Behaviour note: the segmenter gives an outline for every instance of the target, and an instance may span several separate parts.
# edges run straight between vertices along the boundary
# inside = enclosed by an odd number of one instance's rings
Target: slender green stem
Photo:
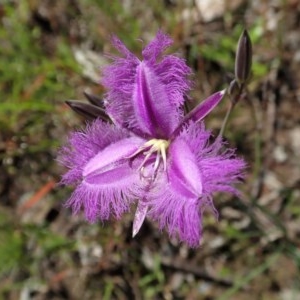
[[[236,81],[233,81],[232,84],[227,91],[228,96],[229,94],[230,100],[230,104],[227,111],[226,115],[223,121],[222,126],[220,130],[219,137],[223,135],[231,113],[233,110],[236,104],[240,99],[244,91],[245,87],[245,85],[243,84],[238,85]]]
[[[235,106],[233,102],[230,102],[230,104],[227,111],[226,115],[223,121],[222,126],[219,133],[219,137],[223,135],[227,124],[229,119],[229,117],[234,107]]]

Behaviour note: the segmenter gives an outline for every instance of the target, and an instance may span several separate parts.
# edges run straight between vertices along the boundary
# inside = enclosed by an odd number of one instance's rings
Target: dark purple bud
[[[252,47],[251,40],[246,29],[245,29],[240,37],[237,48],[235,63],[235,76],[239,84],[241,84],[245,82],[249,77],[251,69],[252,59]]]
[[[107,115],[103,109],[97,106],[90,104],[74,100],[67,100],[66,103],[77,113],[88,119],[93,120],[97,118],[99,118],[106,122],[109,122],[110,120],[109,116]]]
[[[87,93],[88,92],[83,92],[84,95],[90,103],[94,105],[99,107],[104,108],[104,104],[103,100],[99,97],[95,95]]]

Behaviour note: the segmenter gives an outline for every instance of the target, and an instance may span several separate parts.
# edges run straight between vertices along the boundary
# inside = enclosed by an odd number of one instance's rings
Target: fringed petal
[[[198,167],[195,154],[191,150],[188,144],[183,139],[177,138],[179,139],[174,140],[170,147],[168,151],[167,172],[168,179],[173,189],[180,195],[184,197],[191,198],[198,198],[202,193],[202,180],[200,171]]]
[[[132,101],[132,95],[135,87],[136,73],[137,67],[140,63],[139,59],[130,52],[126,47],[118,38],[114,37],[113,40],[113,44],[120,53],[123,54],[123,57],[111,56],[113,63],[103,68],[102,71],[103,76],[101,82],[107,90],[107,92],[104,97],[104,102],[106,109],[106,111],[114,123],[124,128],[128,128],[130,122],[134,117],[134,113]]]
[[[106,172],[85,178],[79,186],[75,190],[70,198],[65,205],[72,207],[74,213],[78,213],[82,207],[86,218],[89,222],[95,222],[98,218],[101,220],[106,220],[113,216],[116,218],[120,218],[123,213],[129,210],[130,205],[134,200],[132,192],[134,186],[138,179],[137,173],[129,168],[128,164],[124,164],[118,168]]]
[[[210,143],[211,133],[205,130],[203,123],[191,123],[186,125],[178,136],[173,140],[168,150],[167,173],[160,172],[156,182],[156,187],[151,190],[148,203],[150,206],[149,215],[155,220],[157,220],[161,229],[165,228],[171,236],[178,236],[180,240],[186,242],[189,246],[194,247],[198,246],[201,238],[202,224],[202,215],[206,207],[209,208],[217,218],[218,213],[214,206],[212,199],[213,194],[217,192],[227,192],[235,194],[238,193],[234,186],[243,176],[243,171],[245,167],[245,162],[241,159],[236,158],[232,149],[225,150],[224,143],[220,138],[216,139],[214,143]]]
[[[119,40],[115,39],[114,44],[126,58],[114,58],[113,64],[104,68],[102,84],[108,89],[105,99],[107,111],[112,120],[118,125],[129,129],[135,133],[142,136],[158,138],[168,138],[174,129],[178,126],[183,114],[181,107],[184,101],[184,97],[190,87],[190,83],[187,77],[191,72],[183,59],[170,55],[159,57],[162,53],[171,43],[171,39],[165,35],[159,32],[154,40],[144,49],[143,53],[144,61],[140,62]]]
[[[128,137],[130,137],[128,131],[118,128],[110,124],[103,122],[99,119],[88,125],[85,130],[74,132],[69,136],[67,144],[61,149],[57,160],[70,170],[62,177],[61,183],[66,185],[77,184],[82,178],[83,167],[100,151],[110,145]]]
[[[143,57],[147,65],[165,86],[165,91],[167,95],[168,100],[171,104],[177,108],[181,106],[184,101],[184,97],[189,91],[191,87],[191,81],[187,79],[190,74],[191,76],[191,70],[186,64],[185,60],[181,58],[174,55],[162,55],[165,50],[172,45],[173,42],[171,38],[160,31],[159,31],[156,36],[154,40],[143,50]]]
[[[142,62],[137,69],[136,87],[133,96],[133,103],[135,114],[134,122],[131,122],[131,126],[138,128],[144,133],[149,136],[157,138],[168,138],[178,123],[178,114],[177,109],[171,102],[166,91],[166,86],[161,81],[159,77],[152,71],[154,70],[150,68]]]
[[[124,161],[128,163],[128,159],[145,141],[137,137],[130,137],[118,141],[109,145],[101,151],[100,151],[92,158],[88,162],[83,169],[83,176],[88,178],[88,177],[115,169],[121,164],[122,165]]]
[[[189,246],[194,247],[199,245],[201,234],[201,221],[200,208],[202,204],[201,200],[202,192],[202,175],[197,164],[197,157],[191,150],[187,142],[179,136],[171,144],[168,150],[167,173],[160,172],[160,178],[157,178],[157,185],[152,191],[150,195],[150,215],[153,219],[157,220],[161,229],[165,227],[171,236],[178,236],[180,240],[186,242]]]
[[[166,182],[164,184],[164,189],[158,189],[152,192],[149,202],[150,205],[149,216],[158,222],[160,229],[165,229],[168,231],[169,235],[173,237],[178,236],[181,241],[186,242],[189,246],[194,247],[199,246],[202,230],[202,224],[201,203],[196,197],[192,198],[185,197],[179,194],[177,190],[170,183]]]
[[[159,56],[169,47],[173,44],[173,43],[172,39],[161,31],[158,31],[156,36],[144,49],[142,53],[145,60],[150,62],[151,63],[156,63],[156,61],[160,58]]]
[[[236,157],[234,149],[228,149],[225,144],[225,143],[221,138],[217,138],[213,143],[208,143],[211,136],[210,132],[205,130],[203,123],[196,124],[192,123],[183,130],[180,135],[180,138],[184,139],[189,145],[196,158],[198,167],[202,175],[202,182],[203,190],[202,192],[204,196],[210,196],[216,192],[227,192],[229,193],[238,194],[238,190],[233,186],[240,181],[244,175],[244,169],[246,168],[246,164],[244,160]]]
[[[129,205],[135,199],[133,194],[139,181],[139,173],[128,158],[133,153],[145,142],[141,139],[136,137],[129,137],[127,131],[120,129],[116,130],[113,126],[109,125],[97,120],[84,132],[77,132],[72,135],[69,141],[69,145],[62,150],[60,161],[70,169],[62,178],[62,184],[78,184],[67,204],[76,213],[83,207],[87,221],[93,222],[98,218],[105,221],[111,215],[120,218],[121,214],[129,209]]]

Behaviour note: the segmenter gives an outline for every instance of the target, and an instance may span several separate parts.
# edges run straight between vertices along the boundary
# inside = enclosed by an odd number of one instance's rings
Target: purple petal
[[[165,188],[158,189],[152,194],[149,202],[151,206],[149,213],[150,217],[157,221],[158,221],[160,229],[165,229],[168,231],[169,235],[173,237],[178,235],[180,240],[187,243],[189,246],[194,247],[199,246],[202,230],[202,221],[201,202],[196,198],[193,199],[184,197],[178,193],[178,191],[173,189],[173,186],[169,185],[165,182],[164,184]]]
[[[103,220],[109,218],[110,213],[119,218],[123,212],[127,211],[134,198],[133,194],[135,187],[139,181],[139,175],[137,171],[130,163],[128,157],[138,149],[144,141],[135,137],[131,137],[116,142],[105,148],[92,158],[90,160],[83,169],[82,175],[84,179],[79,189],[79,193],[75,191],[71,199],[68,204],[77,208],[81,204],[84,208],[86,217],[89,221],[93,221],[98,217]],[[86,195],[83,199],[81,191],[85,191]]]
[[[190,89],[191,83],[187,78],[191,73],[191,70],[186,64],[185,60],[181,58],[174,55],[168,55],[162,56],[162,54],[173,42],[171,38],[160,31],[159,31],[156,36],[154,40],[143,50],[143,56],[146,63],[148,67],[152,69],[156,75],[160,78],[161,82],[166,86],[166,92],[168,96],[169,101],[178,108],[182,105],[184,101],[184,97]]]
[[[124,130],[115,128],[111,125],[102,122],[97,120],[84,132],[77,132],[72,135],[69,141],[69,145],[62,150],[60,161],[70,169],[62,178],[62,184],[78,184],[75,190],[66,205],[71,206],[75,214],[82,208],[88,221],[93,222],[98,218],[102,220],[106,220],[112,215],[118,218],[127,210],[135,198],[134,193],[140,181],[139,175],[137,171],[125,156],[131,156],[144,141],[139,138],[133,137],[128,137],[128,133]]]
[[[173,134],[173,136],[176,136],[182,128],[185,125],[191,121],[195,122],[199,122],[200,121],[210,113],[220,102],[225,94],[225,90],[224,90],[217,92],[210,96],[193,109],[190,113],[187,114],[176,129]]]
[[[94,174],[98,174],[115,168],[137,150],[145,141],[141,139],[136,137],[131,137],[120,140],[115,143],[113,143],[97,153],[86,165],[83,170],[83,176],[88,177]]]
[[[168,55],[163,57],[161,61],[157,64],[153,64],[152,66],[156,74],[160,77],[161,81],[165,84],[167,93],[171,103],[177,108],[181,107],[184,102],[185,98],[190,90],[191,86],[191,82],[187,77],[191,74],[191,70],[185,63],[184,59],[177,57],[173,55]]]
[[[134,117],[132,101],[132,96],[135,85],[136,73],[136,69],[140,62],[138,58],[132,54],[120,40],[114,37],[113,42],[114,45],[124,57],[120,57],[112,56],[113,63],[103,68],[102,72],[103,76],[101,82],[107,90],[104,100],[107,112],[114,123],[124,128],[128,128],[129,124]]]
[[[137,69],[137,73],[136,86],[133,97],[133,104],[135,112],[135,127],[137,127],[143,132],[152,137],[163,138],[168,138],[170,134],[178,123],[178,113],[176,108],[171,103],[167,93],[166,92],[166,86],[161,82],[159,77],[154,74],[153,70],[142,62]]]
[[[237,194],[237,190],[233,187],[243,176],[243,172],[245,165],[244,160],[236,158],[234,150],[230,149],[225,150],[225,144],[220,138],[216,139],[214,143],[210,144],[210,140],[211,136],[210,132],[205,130],[203,123],[191,123],[183,129],[170,146],[168,151],[167,174],[160,173],[160,177],[156,179],[156,188],[152,190],[148,197],[148,203],[150,206],[149,216],[155,220],[157,220],[161,229],[166,228],[171,236],[178,235],[180,240],[186,242],[189,246],[194,247],[198,246],[201,237],[202,225],[202,215],[206,207],[210,208],[217,217],[217,212],[214,206],[212,199],[213,194],[217,192],[226,192]]]
[[[117,169],[108,171],[107,172],[86,178],[75,190],[70,198],[65,205],[72,207],[74,213],[78,213],[82,207],[86,218],[90,223],[96,221],[97,219],[106,220],[113,216],[119,219],[123,213],[129,210],[130,206],[134,199],[132,191],[139,178],[136,171],[130,169],[128,165],[123,164],[123,167],[119,166]]]
[[[118,163],[113,169],[110,169],[100,172],[95,171],[94,173],[90,174],[85,177],[84,182],[91,185],[95,185],[99,187],[102,186],[106,188],[115,188],[117,184],[118,185],[120,186],[123,184],[127,184],[129,177],[134,175],[138,172],[136,170],[131,168],[128,162]],[[137,178],[137,176],[134,177]]]
[[[201,196],[202,190],[202,177],[199,168],[198,168],[195,154],[193,153],[187,143],[182,139],[176,139],[171,145],[169,149],[169,158],[167,168],[168,178],[171,185],[175,192],[185,197],[190,198],[197,198]]]
[[[119,128],[115,128],[113,125],[97,120],[83,131],[74,132],[69,137],[67,145],[60,150],[58,161],[70,170],[62,177],[61,183],[66,185],[78,183],[82,178],[83,167],[98,153],[109,145],[128,137],[128,131]]]
[[[126,156],[135,152],[140,143],[140,139],[134,138],[126,138],[106,147],[90,160],[83,169],[82,175],[83,177],[82,183],[77,187],[67,204],[73,208],[74,212],[78,212],[79,208],[83,206],[87,220],[93,222],[99,217],[102,220],[108,219],[112,215],[119,218],[123,212],[127,211],[134,198],[133,194],[135,187],[139,181],[139,175],[136,169],[133,168]]]
[[[108,90],[105,99],[107,111],[112,120],[118,125],[129,129],[137,135],[160,138],[168,138],[172,132],[177,126],[182,117],[182,112],[180,108],[184,101],[184,96],[190,88],[190,83],[186,77],[192,72],[186,65],[183,59],[170,55],[164,56],[158,61],[159,57],[162,53],[171,43],[170,38],[159,32],[156,37],[143,51],[144,61],[140,62],[133,54],[131,54],[121,42],[117,40],[117,47],[125,56],[125,58],[114,58],[113,64],[105,68],[103,72],[103,84]]]
[[[135,237],[136,235],[139,231],[144,221],[148,211],[149,207],[150,206],[146,204],[141,201],[139,201],[138,204],[134,218],[133,225],[133,230],[132,237]]]
[[[199,163],[204,175],[203,180],[205,183],[205,194],[211,194],[217,192],[225,192],[237,195],[239,195],[238,190],[233,185],[240,182],[244,175],[243,171],[246,166],[245,162],[241,159],[238,158],[230,152],[224,152],[214,157],[203,157]]]
[[[113,35],[112,38],[112,43],[115,48],[124,56],[126,57],[126,59],[138,60],[133,53],[129,51],[122,41],[116,36]]]
[[[188,144],[183,138],[179,137],[173,141],[168,150],[167,173],[160,173],[160,177],[157,180],[157,186],[153,189],[149,195],[150,215],[153,219],[157,220],[161,229],[166,228],[171,236],[178,235],[181,241],[185,241],[189,246],[194,247],[199,245],[201,234],[201,212],[202,202],[201,200],[203,187],[202,186],[202,175],[197,164],[197,157]]]
[[[211,136],[209,132],[205,130],[203,123],[198,124],[193,124],[187,127],[181,132],[180,137],[187,142],[196,158],[198,168],[201,170],[202,177],[203,195],[209,197],[216,192],[227,192],[235,194],[238,193],[234,185],[242,179],[244,175],[244,170],[246,166],[245,161],[236,157],[234,149],[227,148],[225,143],[221,138],[217,138],[213,143],[209,143]]]
[[[173,42],[171,38],[167,35],[162,32],[163,31],[158,31],[156,36],[145,48],[142,53],[145,60],[146,60],[154,64],[159,57],[167,48],[171,46]]]

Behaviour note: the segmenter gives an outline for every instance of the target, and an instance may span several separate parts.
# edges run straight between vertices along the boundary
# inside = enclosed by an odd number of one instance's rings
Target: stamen
[[[151,148],[149,151],[142,153],[146,156],[145,157],[141,165],[138,169],[139,170],[144,167],[145,164],[150,157],[153,153],[151,150]]]
[[[134,153],[129,157],[127,158],[133,158],[142,153],[145,156],[139,168],[138,169],[140,172],[141,177],[146,178],[148,177],[144,174],[145,168],[146,163],[148,162],[152,155],[156,153],[156,157],[155,161],[153,165],[153,174],[151,177],[154,179],[157,173],[157,171],[162,160],[163,166],[163,170],[166,171],[167,163],[167,149],[169,146],[170,142],[166,140],[158,139],[153,139],[148,141]],[[146,150],[148,151],[143,151]]]
[[[161,155],[163,161],[164,171],[166,171],[166,163],[167,165],[166,158],[167,160],[166,153],[166,148],[162,147],[161,147],[160,151]]]
[[[157,153],[156,158],[154,165],[154,170],[155,172],[158,168],[160,163],[160,157],[159,153]]]

